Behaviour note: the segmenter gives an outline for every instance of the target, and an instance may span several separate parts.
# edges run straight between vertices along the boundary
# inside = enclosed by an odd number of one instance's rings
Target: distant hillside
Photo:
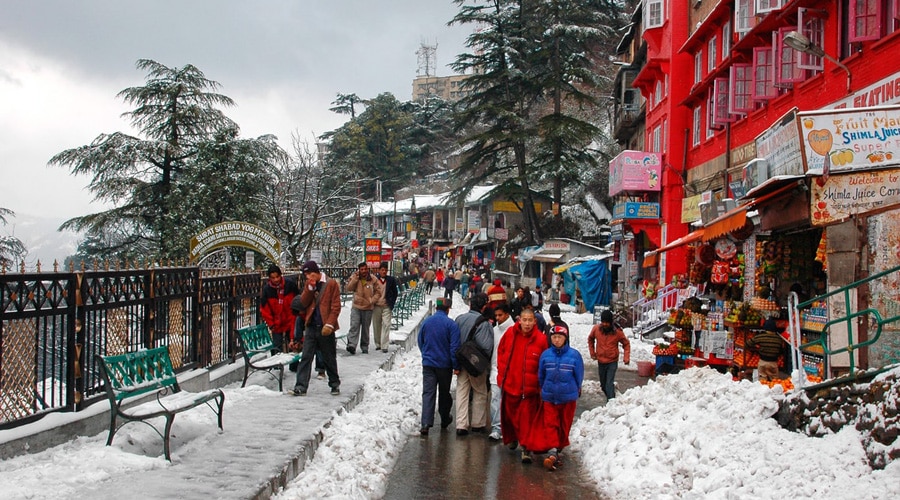
[[[66,257],[75,253],[77,245],[81,238],[79,234],[68,231],[60,232],[56,230],[68,217],[53,218],[39,217],[17,212],[15,217],[7,217],[8,224],[0,230],[21,240],[28,251],[26,263],[30,271],[39,260],[43,270],[51,270],[54,259],[62,265]]]

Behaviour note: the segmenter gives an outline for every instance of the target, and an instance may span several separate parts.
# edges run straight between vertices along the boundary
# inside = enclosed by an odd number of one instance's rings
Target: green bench
[[[118,429],[132,421],[147,423],[164,441],[164,453],[166,460],[171,461],[170,448],[170,434],[175,415],[203,404],[209,406],[218,416],[218,428],[222,430],[222,416],[224,401],[224,394],[219,388],[196,393],[181,391],[166,346],[118,355],[97,357],[101,367],[100,371],[110,404],[110,421],[108,438],[106,445],[110,446]],[[132,406],[124,406],[125,401],[134,397],[148,394],[156,392],[154,400]],[[157,417],[165,417],[164,433],[147,421]],[[210,404],[215,399],[217,407]],[[116,424],[119,419],[124,422]]]
[[[262,371],[277,379],[279,391],[283,393],[283,385],[284,367],[301,359],[301,354],[284,352],[270,355],[274,347],[267,325],[262,324],[243,328],[237,330],[239,343],[244,359],[244,373],[242,387],[246,385],[249,375],[253,371]],[[277,370],[278,376],[274,375],[273,370]]]

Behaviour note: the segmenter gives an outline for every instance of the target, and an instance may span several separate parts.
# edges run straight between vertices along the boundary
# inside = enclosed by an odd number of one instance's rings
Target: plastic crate
[[[656,356],[656,363],[655,367],[658,373],[661,366],[666,364],[674,366],[675,362],[675,356]]]

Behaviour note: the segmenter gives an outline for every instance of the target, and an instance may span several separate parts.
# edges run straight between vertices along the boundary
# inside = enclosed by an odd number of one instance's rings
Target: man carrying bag
[[[489,300],[485,293],[477,293],[470,300],[470,310],[455,319],[461,333],[461,347],[456,353],[460,368],[455,373],[457,377],[456,412],[456,431],[459,436],[467,435],[471,429],[474,432],[484,432],[488,422],[489,403],[487,379],[493,347],[493,326],[482,313]],[[472,401],[470,406],[470,393]]]

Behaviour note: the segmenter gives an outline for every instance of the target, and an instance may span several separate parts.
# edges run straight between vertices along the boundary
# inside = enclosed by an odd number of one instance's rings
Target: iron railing
[[[213,367],[234,361],[238,353],[236,329],[259,323],[259,296],[266,277],[259,273],[209,273],[197,267],[155,267],[146,269],[96,270],[0,274],[0,429],[15,427],[39,419],[52,412],[77,411],[104,398],[104,392],[96,361],[98,356],[118,354],[154,347],[167,346],[176,371]],[[354,268],[323,268],[323,273],[345,284]],[[285,273],[302,286],[303,276]]]

